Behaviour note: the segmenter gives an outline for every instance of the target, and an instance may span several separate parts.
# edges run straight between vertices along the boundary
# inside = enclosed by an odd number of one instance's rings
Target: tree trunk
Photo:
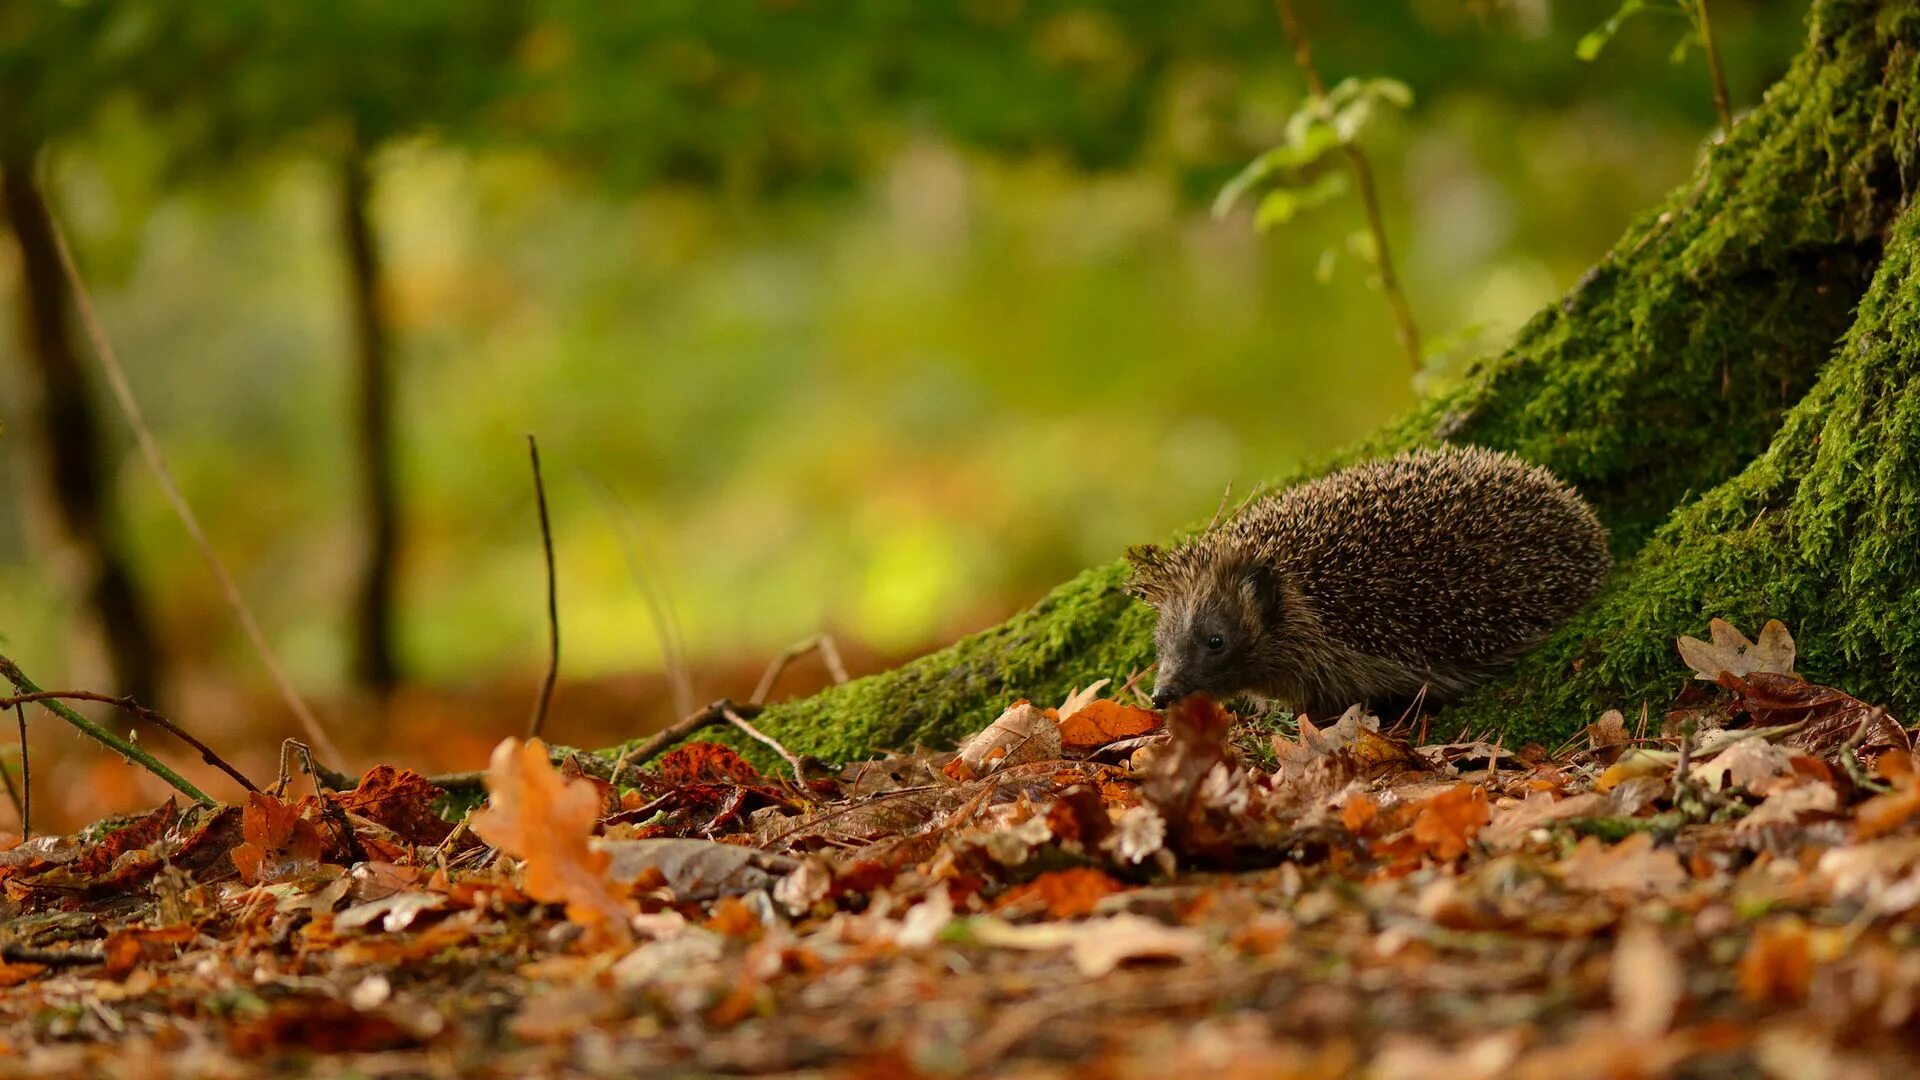
[[[1685,681],[1672,641],[1720,616],[1747,627],[1777,616],[1797,631],[1805,672],[1909,712],[1920,705],[1920,237],[1906,200],[1920,138],[1920,1],[1817,0],[1805,49],[1761,105],[1709,152],[1694,179],[1641,219],[1562,301],[1537,314],[1506,352],[1471,371],[1464,385],[1291,481],[1351,460],[1445,439],[1505,449],[1549,466],[1591,498],[1612,530],[1619,567],[1603,595],[1580,617],[1506,677],[1448,711],[1460,724],[1505,731],[1510,743],[1563,736],[1608,708],[1664,707]],[[795,750],[837,760],[916,743],[951,744],[1021,696],[1049,703],[1100,677],[1123,678],[1152,662],[1150,611],[1121,594],[1125,566],[1118,561],[1087,571],[1014,619],[892,672],[769,709],[756,723]]]
[[[79,588],[104,642],[116,693],[131,695],[147,705],[159,705],[162,677],[162,659],[142,593],[137,586],[117,533],[111,489],[104,464],[100,431],[83,365],[73,346],[66,285],[45,199],[33,174],[33,154],[27,153],[0,162],[0,199],[21,254],[20,324],[23,354],[31,376],[24,381],[23,413],[36,430],[30,436],[36,449],[35,471],[44,479],[41,503],[49,508],[58,538],[78,568]]]
[[[340,187],[339,222],[347,264],[355,350],[356,447],[365,538],[359,582],[352,616],[353,674],[360,685],[384,694],[399,680],[393,634],[399,524],[395,478],[391,354],[383,300],[383,279],[378,246],[369,212],[372,184],[364,154],[357,146],[344,160]]]

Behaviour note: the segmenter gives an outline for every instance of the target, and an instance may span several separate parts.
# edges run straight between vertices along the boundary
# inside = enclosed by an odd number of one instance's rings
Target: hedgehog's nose
[[[1162,682],[1156,685],[1152,695],[1152,703],[1156,709],[1165,709],[1186,695],[1172,683]]]

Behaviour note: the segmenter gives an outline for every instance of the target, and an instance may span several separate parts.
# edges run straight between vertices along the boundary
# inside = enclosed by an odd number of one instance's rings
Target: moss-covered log
[[[1451,439],[1510,450],[1551,467],[1591,498],[1612,530],[1621,568],[1599,603],[1502,682],[1457,707],[1464,721],[1494,722],[1517,737],[1550,736],[1579,725],[1603,707],[1665,702],[1676,684],[1671,639],[1718,615],[1748,623],[1781,616],[1800,633],[1807,671],[1908,709],[1920,695],[1920,559],[1914,530],[1920,513],[1920,279],[1914,275],[1915,228],[1902,222],[1920,115],[1920,1],[1818,0],[1805,49],[1761,105],[1706,154],[1694,179],[1640,220],[1563,301],[1534,317],[1509,350],[1375,437],[1300,474],[1410,446]],[[891,672],[770,709],[759,723],[795,749],[838,760],[919,742],[939,745],[978,728],[1017,696],[1050,702],[1099,677],[1122,677],[1150,663],[1151,612],[1122,595],[1118,561],[1083,573],[1013,620]]]

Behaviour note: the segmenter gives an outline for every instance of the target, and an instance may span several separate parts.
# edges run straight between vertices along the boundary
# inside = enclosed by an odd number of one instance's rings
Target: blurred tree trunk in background
[[[68,291],[52,229],[49,208],[33,173],[34,154],[24,153],[0,160],[0,196],[21,256],[20,326],[21,350],[29,376],[24,383],[22,414],[34,429],[28,436],[36,454],[31,466],[59,543],[67,549],[61,561],[75,567],[76,586],[104,643],[116,693],[131,695],[149,706],[159,704],[162,661],[145,600],[137,586],[119,539],[97,418],[82,361],[75,348],[69,318]]]
[[[373,187],[364,149],[357,143],[343,161],[338,223],[346,257],[356,357],[355,372],[356,438],[365,541],[352,621],[353,674],[360,685],[383,693],[399,679],[393,636],[399,513],[395,485],[391,350],[383,294],[384,284],[378,244],[370,214]]]

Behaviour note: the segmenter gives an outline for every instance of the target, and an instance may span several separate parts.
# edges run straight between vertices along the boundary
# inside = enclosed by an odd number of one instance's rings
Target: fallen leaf
[[[1760,671],[1790,677],[1795,661],[1795,644],[1785,625],[1778,620],[1770,620],[1763,628],[1757,644],[1724,620],[1716,618],[1710,621],[1711,644],[1685,635],[1676,642],[1681,657],[1695,673],[1696,680],[1717,681],[1723,673],[1744,677]]]
[[[1688,875],[1671,848],[1657,847],[1651,834],[1638,831],[1616,845],[1607,846],[1598,837],[1586,836],[1558,866],[1561,877],[1570,887],[1604,893],[1647,894],[1679,889],[1689,881]]]
[[[1831,784],[1815,780],[1805,780],[1792,786],[1774,786],[1759,806],[1735,824],[1736,831],[1751,832],[1771,826],[1800,824],[1808,815],[1826,815],[1837,811],[1839,803],[1838,793]]]
[[[1079,923],[1048,923],[1016,925],[991,916],[977,917],[966,922],[967,934],[976,943],[990,947],[1036,950],[1067,949],[1077,969],[1085,977],[1104,977],[1131,959],[1180,959],[1204,952],[1206,939],[1191,929],[1169,926],[1145,916],[1125,913]]]
[[[1613,952],[1610,978],[1615,1014],[1623,1032],[1637,1038],[1656,1038],[1670,1030],[1677,1007],[1685,994],[1685,977],[1681,964],[1656,927],[1644,921],[1634,920],[1622,930]]]
[[[1072,691],[1056,712],[1056,719],[1062,723],[1099,699],[1099,694],[1112,680],[1103,678],[1093,683],[1084,689]]]
[[[1806,926],[1795,919],[1777,919],[1763,923],[1756,928],[1737,966],[1737,979],[1741,994],[1750,1003],[1757,1005],[1798,1003],[1806,999],[1812,976],[1812,955]]]
[[[1679,755],[1675,752],[1650,750],[1642,748],[1634,748],[1628,750],[1602,773],[1594,784],[1595,791],[1603,793],[1609,792],[1633,779],[1664,776],[1675,768]]]
[[[1022,699],[1009,707],[989,726],[966,741],[958,758],[973,775],[984,776],[1008,766],[1059,758],[1062,745],[1060,728],[1046,712]]]
[[[1890,748],[1906,751],[1912,749],[1911,739],[1903,727],[1883,710],[1835,689],[1776,674],[1756,673],[1744,679],[1730,675],[1720,683],[1739,694],[1739,704],[1759,725],[1770,726],[1798,724],[1803,726],[1784,741],[1819,758],[1831,758],[1858,733],[1860,737],[1854,744],[1859,749]]]
[[[659,770],[663,780],[669,787],[684,787],[701,784],[719,784],[749,786],[763,784],[766,780],[754,766],[729,747],[710,742],[692,742],[663,754],[660,759]]]
[[[994,911],[1042,914],[1051,919],[1071,919],[1090,915],[1101,899],[1125,888],[1121,883],[1101,870],[1089,867],[1075,867],[1044,873],[1032,880],[1009,889],[994,904]]]
[[[1594,723],[1588,726],[1585,731],[1588,736],[1590,747],[1596,750],[1626,744],[1631,737],[1626,726],[1624,715],[1618,710],[1608,710]]]
[[[1711,790],[1720,791],[1732,787],[1742,788],[1756,795],[1765,795],[1775,787],[1794,781],[1797,777],[1788,751],[1756,735],[1738,740],[1691,769],[1690,778],[1706,784]]]
[[[1476,784],[1460,783],[1426,800],[1421,805],[1413,826],[1413,839],[1431,856],[1439,862],[1448,862],[1465,853],[1471,840],[1492,819],[1485,790]]]
[[[1073,750],[1095,749],[1120,740],[1144,735],[1161,727],[1163,719],[1155,712],[1122,704],[1109,699],[1100,699],[1088,703],[1070,716],[1063,713],[1059,725],[1062,748]]]
[[[678,899],[685,901],[707,901],[773,887],[782,876],[802,865],[791,857],[740,845],[686,838],[660,838],[629,840],[596,840],[591,843],[595,853],[607,859],[605,874],[615,882],[632,883],[649,871],[657,871]]]
[[[606,874],[612,857],[590,844],[599,805],[599,794],[587,783],[565,781],[551,763],[545,745],[536,738],[523,743],[510,736],[494,749],[485,778],[490,802],[472,816],[470,827],[476,835],[525,863],[527,894],[540,902],[565,904],[568,919],[583,926],[599,945],[630,940],[629,913],[624,896]]]
[[[317,870],[325,844],[314,825],[302,817],[299,808],[260,792],[250,792],[243,812],[241,832],[246,841],[232,850],[232,860],[242,879],[255,884],[287,880],[310,874]]]

